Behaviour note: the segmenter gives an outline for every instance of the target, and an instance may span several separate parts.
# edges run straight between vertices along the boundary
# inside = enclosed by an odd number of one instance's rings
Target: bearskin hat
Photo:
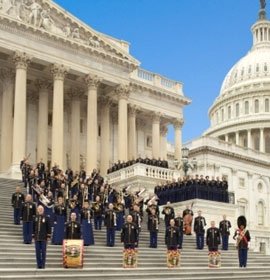
[[[237,224],[240,229],[241,224],[242,225],[243,225],[245,229],[246,227],[247,222],[245,216],[239,216],[237,220]]]

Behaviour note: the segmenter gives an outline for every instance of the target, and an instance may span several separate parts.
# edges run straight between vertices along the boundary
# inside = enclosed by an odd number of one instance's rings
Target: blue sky
[[[141,67],[147,70],[161,74],[169,78],[183,82],[185,95],[193,100],[191,104],[184,111],[185,124],[183,128],[183,142],[201,135],[209,126],[208,110],[219,93],[222,82],[226,74],[235,63],[248,52],[252,44],[252,35],[249,29],[258,17],[259,0],[119,0],[54,0],[62,7],[98,31],[126,41],[131,42],[130,53],[142,63]],[[173,130],[169,129],[168,140],[173,142]]]

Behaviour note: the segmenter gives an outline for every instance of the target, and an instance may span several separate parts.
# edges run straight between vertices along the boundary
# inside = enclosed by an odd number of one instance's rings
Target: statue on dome
[[[260,0],[261,8],[261,9],[265,9],[266,5],[266,0]]]

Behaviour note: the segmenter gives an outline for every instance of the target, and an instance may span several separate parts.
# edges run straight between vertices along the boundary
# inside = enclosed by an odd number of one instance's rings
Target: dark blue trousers
[[[183,239],[183,232],[180,232],[179,237],[179,249],[182,249]]]
[[[45,268],[46,256],[46,248],[47,242],[45,241],[35,241],[36,257],[37,264],[37,268],[42,269],[40,268]]]
[[[115,228],[107,228],[107,246],[113,247],[115,242]]]
[[[95,216],[94,219],[94,223],[96,231],[97,230],[101,230],[102,222],[102,216]]]
[[[239,262],[239,266],[242,267],[246,267],[247,263],[248,251],[248,249],[240,249],[238,250]]]
[[[150,247],[153,248],[157,248],[157,242],[158,232],[150,232]]]
[[[19,225],[20,223],[20,217],[21,209],[19,208],[14,208],[14,224]]]
[[[227,235],[223,235],[222,238],[222,249],[224,250],[228,250],[228,244],[229,236]]]
[[[27,244],[31,244],[32,242],[33,225],[33,222],[23,222],[23,231],[24,243]]]
[[[197,249],[203,249],[204,247],[204,234],[196,234],[196,239]]]
[[[170,220],[169,219],[165,219],[165,226],[166,228],[170,226]]]

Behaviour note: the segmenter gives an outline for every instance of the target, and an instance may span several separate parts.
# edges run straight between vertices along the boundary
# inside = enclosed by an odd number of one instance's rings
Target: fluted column
[[[264,132],[264,128],[261,128],[260,131],[260,152],[263,152],[264,154],[265,150],[265,141]]]
[[[38,125],[37,146],[37,162],[38,162],[42,159],[45,164],[47,165],[48,155],[48,107],[49,91],[51,90],[52,86],[48,81],[44,80],[37,80],[37,85],[39,92],[38,114]]]
[[[247,130],[247,146],[248,148],[252,148],[252,142],[251,133],[251,129]]]
[[[128,128],[127,124],[128,124],[127,120],[128,116],[128,109],[127,102],[129,94],[129,86],[120,85],[116,88],[116,92],[118,95],[118,160],[125,161],[127,161],[128,157]]]
[[[152,158],[158,159],[160,156],[160,122],[161,114],[156,112],[154,112],[152,116]]]
[[[238,130],[235,134],[235,137],[236,145],[239,145],[239,132]]]
[[[53,83],[53,111],[52,134],[52,165],[57,164],[61,168],[63,168],[64,152],[64,79],[69,69],[63,65],[55,64],[51,67],[51,72],[53,75],[54,80]]]
[[[137,144],[136,125],[136,113],[138,109],[136,106],[131,106],[129,107],[128,124],[128,158],[129,160],[134,159],[137,157]]]
[[[12,161],[12,139],[13,115],[12,117],[13,111],[13,101],[14,81],[14,77],[15,77],[14,73],[11,69],[5,68],[0,70],[0,78],[2,82],[3,93],[2,95],[2,99],[1,116],[2,114],[1,121],[1,136],[0,159],[0,171],[5,172],[10,168]]]
[[[175,151],[175,159],[179,161],[181,161],[182,157],[182,127],[184,123],[185,122],[181,119],[177,119],[174,121],[174,125],[175,141],[175,145],[174,143]]]
[[[229,135],[227,134],[225,134],[225,142],[229,142]]]
[[[75,171],[79,171],[80,169],[80,107],[81,101],[79,100],[83,97],[83,93],[80,89],[76,88],[71,88],[69,92],[70,99],[71,103],[71,165],[70,163],[71,168]]]
[[[21,160],[25,157],[26,145],[26,104],[27,68],[31,60],[31,57],[25,53],[16,52],[13,57],[14,62],[16,67],[15,90],[14,103],[14,112],[13,135],[13,142],[12,161],[13,167],[17,170],[13,170],[16,172],[20,171],[18,168]]]
[[[92,173],[93,169],[97,168],[97,131],[98,127],[97,122],[97,90],[100,83],[100,79],[96,76],[92,75],[88,75],[85,77],[85,81],[87,85],[88,90],[87,91],[88,98],[87,105],[87,143],[86,168],[86,172],[88,176]]]
[[[103,176],[107,174],[107,171],[109,167],[111,154],[110,151],[110,111],[111,101],[108,97],[104,97],[101,101],[101,113],[102,111],[101,118],[101,144],[100,159],[101,157],[100,164],[100,169],[101,173]]]
[[[167,134],[168,130],[167,126],[163,125],[165,126],[162,126],[160,131],[161,133],[161,138],[160,142],[161,140],[160,151],[160,156],[163,160],[167,160]]]

